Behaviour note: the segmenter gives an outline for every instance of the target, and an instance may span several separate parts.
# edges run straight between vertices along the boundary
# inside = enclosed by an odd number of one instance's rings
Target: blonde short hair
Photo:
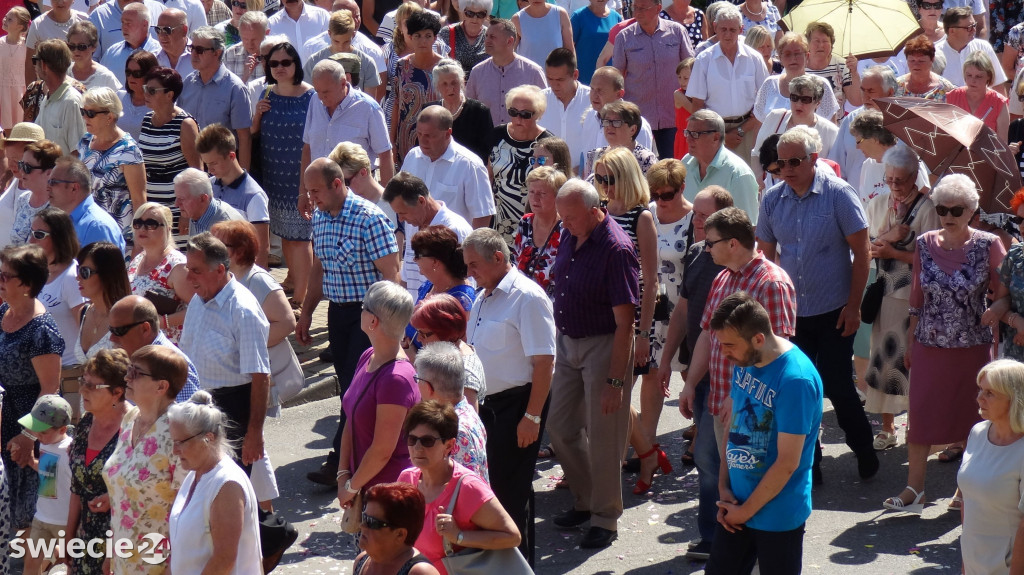
[[[539,166],[528,173],[526,179],[527,186],[530,182],[537,181],[545,183],[555,194],[567,180],[567,176],[561,170],[551,166]]]
[[[94,106],[109,111],[114,118],[121,118],[123,111],[122,104],[116,93],[108,87],[89,88],[83,95],[82,100],[83,106]]]
[[[1011,429],[1016,433],[1024,433],[1024,364],[1010,359],[999,359],[989,363],[982,368],[977,377],[978,383],[984,377],[993,391],[1008,398],[1010,403],[1009,417]]]
[[[508,91],[505,97],[505,102],[506,108],[511,107],[511,102],[517,98],[526,98],[531,100],[535,113],[535,118],[539,120],[543,115],[546,110],[546,98],[539,87],[532,85],[520,85]]]
[[[598,165],[604,166],[608,173],[614,177],[616,194],[622,201],[627,210],[640,205],[647,207],[650,202],[650,195],[647,181],[632,151],[623,147],[616,147],[605,152],[595,163],[595,172]],[[599,183],[595,186],[604,198],[605,197],[604,186]]]
[[[351,142],[340,142],[329,155],[329,158],[340,166],[343,170],[351,175],[357,173],[364,168],[370,171],[371,167],[370,158],[362,146]]]

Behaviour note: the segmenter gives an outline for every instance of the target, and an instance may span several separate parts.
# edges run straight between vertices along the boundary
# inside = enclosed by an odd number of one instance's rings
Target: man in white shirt
[[[157,25],[153,27],[156,31],[161,50],[157,57],[158,62],[162,66],[176,70],[183,79],[194,71],[191,60],[191,50],[188,44],[188,34],[190,29],[187,22],[187,16],[183,11],[172,8],[162,12],[157,21]]]
[[[867,109],[879,109],[874,98],[890,97],[894,95],[897,87],[896,77],[888,66],[874,66],[867,69],[861,76],[861,91],[864,105],[855,109],[843,118],[837,138],[829,152],[828,158],[839,164],[842,177],[855,188],[859,188],[861,171],[866,157],[857,146],[856,138],[851,134],[849,129],[854,119]]]
[[[424,181],[413,175],[403,171],[395,175],[384,189],[383,200],[389,204],[405,227],[405,245],[401,273],[402,280],[412,296],[414,301],[418,301],[418,291],[425,279],[419,271],[417,260],[422,256],[428,256],[431,254],[416,254],[412,248],[412,238],[420,228],[438,225],[447,227],[454,232],[460,243],[468,236],[472,229],[465,219],[446,207],[444,203],[431,197],[429,190]]]
[[[208,22],[206,15],[206,10],[202,2],[198,0],[161,0],[165,9],[176,9],[186,13],[187,27],[193,30],[205,25],[215,25]]]
[[[596,70],[591,80],[590,93],[590,101],[591,107],[585,111],[577,127],[583,151],[572,158],[575,172],[579,174],[579,169],[583,164],[583,156],[587,151],[608,146],[601,123],[600,112],[604,105],[621,100],[625,92],[624,85],[624,77],[618,69],[610,66],[604,66]],[[650,124],[647,119],[643,118],[640,131],[636,137],[636,142],[657,154]]]
[[[716,19],[717,44],[696,57],[686,93],[693,101],[697,108],[707,107],[721,115],[726,125],[725,146],[748,162],[760,123],[752,113],[758,90],[768,76],[763,56],[754,49],[739,41],[739,34],[742,29],[742,15],[738,8],[731,6],[719,12]]]
[[[549,87],[543,90],[547,103],[543,125],[556,136],[566,141],[574,168],[578,167],[579,157],[588,150],[583,141],[583,132],[578,127],[584,115],[591,106],[590,98],[591,88],[578,81],[579,74],[575,54],[566,48],[557,48],[550,53],[545,62],[545,75]]]
[[[403,166],[403,170],[423,180],[430,191],[431,196],[477,228],[487,226],[495,212],[494,201],[486,168],[477,155],[452,139],[453,118],[450,111],[441,106],[433,105],[421,111],[417,120],[417,129],[419,145],[408,153]]]
[[[975,37],[977,26],[969,6],[950,8],[944,13],[942,22],[947,35],[935,45],[936,51],[941,53],[946,59],[946,67],[941,75],[957,86],[965,86],[962,66],[963,62],[970,53],[977,51],[983,51],[992,63],[995,74],[992,88],[1006,96],[1006,85],[1008,78],[990,43],[983,39]]]
[[[327,11],[319,7],[307,4],[301,0],[285,0],[284,9],[271,16],[269,21],[271,32],[275,34],[283,34],[288,36],[290,43],[296,47],[301,47],[310,39],[327,29],[330,15]]]
[[[943,0],[943,9],[945,11],[957,7],[966,7],[970,8],[973,19],[977,26],[976,33],[976,37],[981,38],[988,38],[988,20],[987,7],[988,3],[984,0]]]

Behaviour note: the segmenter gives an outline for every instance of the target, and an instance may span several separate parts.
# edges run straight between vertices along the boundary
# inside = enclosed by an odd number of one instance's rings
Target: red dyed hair
[[[225,244],[233,255],[246,267],[255,264],[258,247],[258,239],[255,227],[252,223],[242,220],[228,220],[214,224],[211,228],[211,233]]]
[[[396,482],[379,484],[375,485],[367,490],[365,496],[366,502],[377,502],[384,509],[384,517],[380,518],[387,522],[392,529],[403,528],[408,531],[404,541],[406,545],[413,546],[422,529],[425,516],[425,501],[423,496],[415,486],[409,484]]]
[[[434,332],[436,336],[442,340],[456,344],[465,337],[468,318],[468,314],[456,298],[448,294],[436,294],[426,298],[420,302],[413,314],[410,323],[416,328]]]
[[[1010,207],[1013,214],[1016,215],[1016,213],[1023,204],[1024,206],[1024,188],[1021,188],[1013,197],[1010,202]]]

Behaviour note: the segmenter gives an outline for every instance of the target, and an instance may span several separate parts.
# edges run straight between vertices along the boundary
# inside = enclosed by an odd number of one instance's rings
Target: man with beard
[[[706,573],[710,575],[727,574],[750,574],[756,561],[765,573],[796,574],[801,572],[804,526],[811,512],[812,463],[823,403],[822,381],[811,361],[798,347],[773,332],[769,314],[751,295],[741,291],[728,296],[712,314],[710,325],[727,360],[733,363],[731,391],[732,404],[730,429],[724,446],[717,529]]]

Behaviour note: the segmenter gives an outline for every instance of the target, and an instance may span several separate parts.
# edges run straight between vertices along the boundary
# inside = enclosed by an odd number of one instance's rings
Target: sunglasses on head
[[[488,15],[488,11],[478,11],[464,10],[463,14],[466,18],[470,18],[485,19]]]
[[[33,238],[37,240],[42,240],[51,235],[51,232],[37,229],[33,229],[30,233]]]
[[[97,115],[106,114],[110,114],[109,110],[91,110],[83,108],[80,108],[80,112],[82,117],[87,117],[91,119],[95,118]]]
[[[441,437],[428,435],[422,436],[416,436],[408,433],[407,438],[407,446],[412,447],[419,443],[425,448],[433,448],[437,442],[441,440]]]
[[[381,519],[374,517],[363,512],[361,516],[361,524],[371,530],[378,530],[389,527],[389,523]]]
[[[789,98],[792,103],[797,103],[797,102],[805,104],[811,104],[815,99],[811,96],[805,96],[794,94],[790,94]]]
[[[135,218],[132,223],[133,229],[138,230],[144,227],[148,231],[154,231],[165,224],[152,218],[145,219]]]
[[[606,176],[594,173],[595,182],[604,186],[609,185],[614,185],[616,181],[614,176],[610,174]]]
[[[508,108],[508,115],[512,118],[518,117],[525,120],[529,120],[535,115],[535,111],[525,110],[521,110],[514,108]]]
[[[89,43],[73,44],[75,43],[66,42],[67,46],[72,52],[79,51],[85,51],[94,46],[94,44]]]
[[[955,206],[951,207],[939,205],[936,205],[935,208],[936,213],[941,217],[951,215],[954,217],[961,217],[964,213],[966,209],[964,206]]]
[[[126,69],[126,76],[137,79],[141,79],[145,77],[146,72],[140,69],[132,70]]]
[[[36,170],[43,170],[42,166],[34,166],[23,161],[19,160],[17,163],[18,169],[23,173],[27,175],[31,173]]]
[[[77,272],[78,277],[81,279],[86,280],[97,274],[99,272],[94,268],[83,266],[79,266]]]
[[[779,170],[783,169],[787,167],[787,165],[794,168],[799,167],[805,160],[809,159],[809,156],[804,156],[802,157],[786,159],[779,158],[777,161],[778,162]]]
[[[121,337],[125,336],[130,330],[137,326],[148,322],[144,321],[140,321],[132,323],[122,326],[109,326],[108,330],[110,334],[114,336]]]
[[[652,192],[650,196],[653,201],[671,201],[676,197],[680,190],[674,190],[660,194]]]
[[[268,63],[269,67],[273,69],[280,67],[287,67],[291,66],[295,61],[291,59],[285,59],[283,60],[269,60]]]

